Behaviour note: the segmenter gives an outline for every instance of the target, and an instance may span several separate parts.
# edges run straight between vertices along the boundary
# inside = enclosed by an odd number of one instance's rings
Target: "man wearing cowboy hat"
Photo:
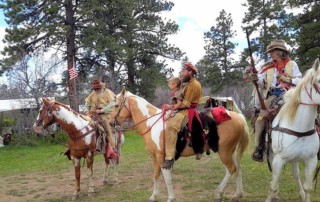
[[[192,140],[192,144],[194,151],[196,155],[196,159],[200,159],[203,152],[203,148],[204,142],[202,136],[202,127],[199,116],[196,111],[197,104],[198,104],[202,96],[202,88],[200,83],[196,80],[195,76],[197,73],[197,69],[190,63],[183,63],[182,66],[181,75],[181,79],[184,85],[182,92],[182,96],[183,98],[181,106],[178,113],[177,113],[167,121],[165,133],[165,160],[161,167],[166,169],[170,168],[173,164],[176,151],[177,135],[181,128],[181,127],[185,125],[188,119],[188,128],[191,133]]]
[[[91,93],[85,100],[85,105],[87,112],[90,116],[94,114],[99,116],[103,121],[105,125],[104,129],[105,128],[110,145],[108,145],[108,149],[107,154],[109,154],[109,156],[107,157],[116,158],[118,157],[113,152],[114,149],[110,149],[115,147],[115,145],[113,135],[109,122],[110,113],[115,105],[115,94],[110,90],[105,87],[106,84],[97,79],[92,82],[91,88],[92,92]],[[98,147],[96,148],[99,148],[99,144]]]
[[[267,47],[266,52],[269,53],[272,60],[263,65],[261,69],[258,74],[252,74],[251,79],[264,87],[264,100],[266,108],[269,109],[271,106],[273,100],[278,97],[287,90],[292,87],[296,85],[301,80],[302,75],[296,62],[290,59],[289,56],[290,51],[287,48],[286,43],[282,40],[273,40]],[[265,127],[266,120],[262,117],[266,116],[267,112],[262,109],[255,124],[256,147],[252,155],[252,159],[256,161],[263,162],[263,152],[264,146],[265,136],[266,135],[262,134]]]

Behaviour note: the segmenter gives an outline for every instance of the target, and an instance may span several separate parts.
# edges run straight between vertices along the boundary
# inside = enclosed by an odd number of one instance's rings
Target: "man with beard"
[[[188,122],[188,130],[191,134],[192,142],[193,149],[196,154],[196,159],[198,160],[202,157],[204,141],[202,137],[202,125],[199,117],[197,113],[196,108],[202,96],[202,88],[200,83],[196,80],[195,76],[197,73],[197,69],[190,63],[183,63],[182,66],[181,75],[181,79],[184,85],[183,87],[182,94],[183,99],[181,107],[179,108],[179,112],[177,113],[167,121],[167,124],[165,132],[165,160],[161,167],[167,169],[173,166],[176,149],[177,135],[181,128],[185,126],[186,122]]]
[[[101,81],[96,79],[92,83],[91,90],[93,90],[89,96],[85,99],[85,106],[88,114],[95,119],[101,120],[103,123],[102,122],[103,129],[105,132],[107,136],[109,144],[107,148],[107,154],[109,158],[112,158],[117,159],[117,154],[113,153],[115,152],[115,145],[112,131],[109,123],[110,113],[115,105],[115,94],[110,90],[105,87],[105,83],[101,82]],[[102,142],[98,140],[97,143],[97,149],[103,151],[103,148],[101,148]],[[100,137],[101,139],[99,140],[104,140],[105,138]],[[96,118],[95,117],[95,116],[100,116]]]

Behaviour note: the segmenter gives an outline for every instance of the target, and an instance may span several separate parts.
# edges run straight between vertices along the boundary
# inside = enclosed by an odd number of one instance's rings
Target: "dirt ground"
[[[42,201],[71,201],[75,183],[73,166],[71,164],[69,169],[62,170],[59,174],[41,173],[32,173],[9,176],[0,176],[0,201],[3,202]],[[149,167],[143,168],[141,173],[138,167],[131,171],[133,172],[120,172],[119,175],[120,182],[118,184],[104,185],[102,182],[103,170],[104,166],[103,162],[95,162],[94,174],[95,194],[91,196],[87,196],[88,182],[86,172],[86,166],[82,167],[81,178],[81,188],[80,199],[77,201],[146,201],[149,196],[152,192],[152,171]],[[129,189],[143,190],[143,196],[137,195],[137,197],[130,195],[130,200],[120,196],[128,193],[123,193],[123,190],[131,190]],[[162,193],[160,201],[165,201],[166,195],[166,190],[162,190]],[[180,195],[179,186],[174,187],[176,196]],[[163,179],[161,183],[163,187],[164,185]],[[142,197],[146,200],[141,200]]]

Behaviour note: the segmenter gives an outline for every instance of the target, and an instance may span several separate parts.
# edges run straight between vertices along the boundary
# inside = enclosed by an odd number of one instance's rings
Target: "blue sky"
[[[4,14],[3,16],[3,11],[4,10],[0,9],[0,26],[5,27],[7,25],[4,19],[5,19]]]

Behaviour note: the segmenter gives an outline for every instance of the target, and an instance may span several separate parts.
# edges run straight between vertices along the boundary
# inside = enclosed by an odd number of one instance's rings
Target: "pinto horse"
[[[96,127],[94,123],[89,116],[82,115],[72,110],[70,107],[56,101],[51,101],[43,97],[43,103],[39,111],[39,113],[33,127],[36,133],[40,133],[53,123],[58,123],[61,127],[68,135],[68,147],[70,150],[70,157],[73,162],[75,170],[75,174],[76,182],[75,190],[73,194],[73,201],[79,197],[80,189],[80,159],[85,158],[87,162],[87,175],[89,179],[89,183],[88,194],[95,193],[93,179],[92,180],[93,173],[93,162],[96,149]],[[109,168],[110,163],[113,163],[115,166],[116,178],[117,176],[117,163],[112,162],[107,156],[107,151],[103,154],[104,156],[106,165],[103,178],[103,183],[107,182],[107,175]],[[124,140],[124,135],[118,133],[114,135],[121,135],[119,139],[118,137],[115,142],[118,143],[116,148],[120,149],[122,144]]]
[[[116,104],[112,112],[111,123],[112,121],[112,116],[115,123],[121,124],[126,119],[131,118],[140,134],[143,138],[147,149],[151,155],[153,162],[153,182],[154,180],[153,192],[149,199],[151,201],[156,201],[160,191],[159,188],[159,180],[160,172],[162,172],[168,192],[168,202],[173,201],[175,197],[173,189],[171,169],[160,168],[164,160],[164,143],[166,122],[164,120],[162,111],[149,103],[146,100],[123,89],[116,99]],[[243,194],[242,175],[240,164],[240,160],[244,151],[248,147],[249,137],[248,128],[243,115],[233,112],[229,112],[232,119],[224,122],[217,126],[219,137],[219,147],[218,152],[223,163],[226,169],[226,175],[218,187],[215,192],[215,198],[217,201],[221,201],[224,188],[232,175],[235,175],[236,179],[236,192],[233,198],[241,198]],[[185,157],[195,155],[193,150],[187,142],[186,146],[180,155]]]
[[[272,149],[269,161],[272,162],[272,179],[269,194],[266,201],[278,201],[279,185],[279,180],[282,168],[287,162],[291,162],[294,175],[294,177],[299,187],[299,194],[302,200],[307,202],[311,201],[312,180],[317,166],[317,153],[319,149],[319,138],[315,128],[315,121],[317,113],[317,109],[320,105],[320,66],[319,59],[316,59],[312,68],[308,70],[306,74],[295,88],[288,91],[285,95],[285,103],[278,114],[272,122],[271,136],[272,140]],[[304,163],[304,173],[305,181],[302,185],[299,175],[299,162]]]

